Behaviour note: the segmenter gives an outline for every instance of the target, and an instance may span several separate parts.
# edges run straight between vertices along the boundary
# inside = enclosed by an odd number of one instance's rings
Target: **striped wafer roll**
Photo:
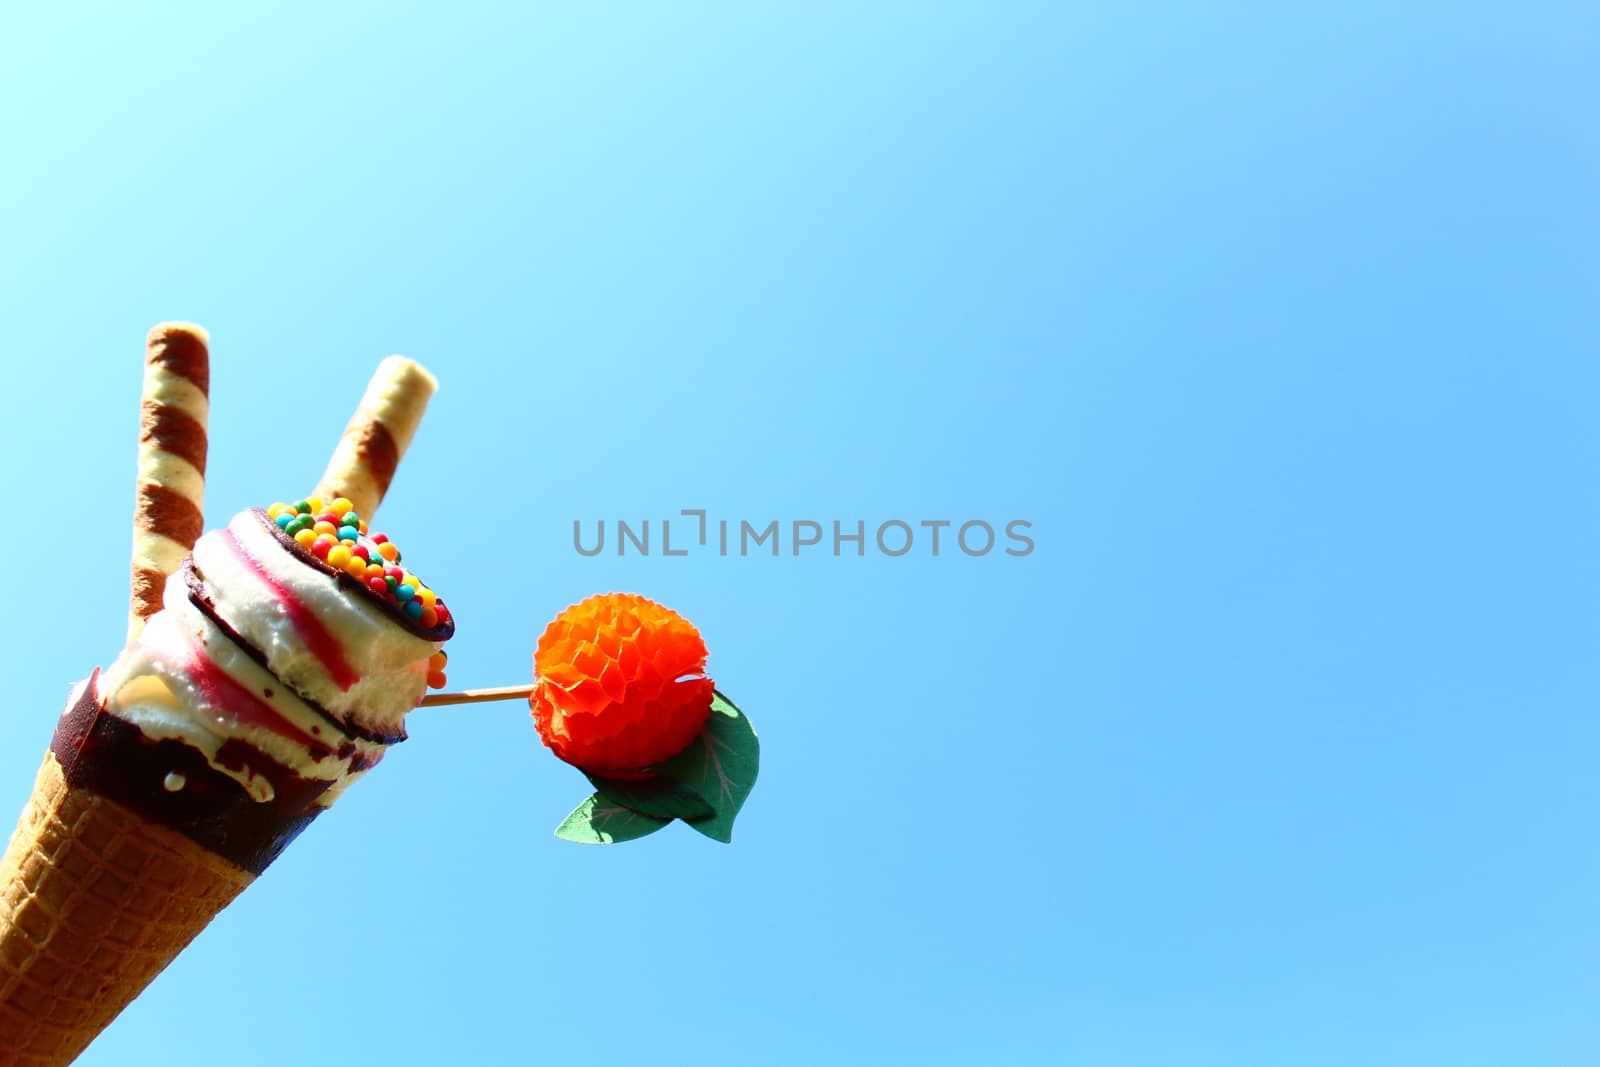
[[[158,325],[148,334],[141,411],[136,502],[133,526],[129,639],[137,637],[146,618],[160,609],[167,576],[174,573],[201,533],[206,460],[209,380],[208,335],[203,328],[187,323],[173,322]]]
[[[343,497],[351,501],[353,510],[369,520],[386,494],[399,462],[408,447],[438,381],[418,363],[392,355],[380,362],[313,495],[328,499]]]

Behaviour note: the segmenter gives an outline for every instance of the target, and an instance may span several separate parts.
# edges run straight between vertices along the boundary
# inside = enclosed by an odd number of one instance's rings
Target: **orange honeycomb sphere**
[[[586,771],[612,777],[642,777],[649,768],[683,751],[706,728],[713,696],[714,682],[703,674],[708,651],[698,629],[676,612],[642,596],[615,593],[593,596],[566,609],[543,631],[534,656],[536,687],[530,699],[533,717],[542,740],[559,758]]]

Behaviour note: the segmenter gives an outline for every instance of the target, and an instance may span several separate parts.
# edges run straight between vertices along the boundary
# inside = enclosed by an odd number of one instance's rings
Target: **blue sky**
[[[378,358],[399,351],[429,365],[443,385],[380,515],[460,621],[449,674],[461,686],[521,682],[546,619],[589,592],[636,590],[684,611],[708,636],[712,673],[761,731],[764,772],[728,848],[682,828],[606,850],[557,842],[550,830],[587,791],[512,704],[418,712],[410,741],[303,836],[96,1044],[83,1064],[473,1063],[1282,1065],[1587,1064],[1600,1046],[1596,749],[1600,348],[1596,14],[1582,5],[1355,4],[1316,14],[1268,5],[686,5],[589,14],[524,6],[352,5],[11,11],[0,25],[0,289],[11,400],[0,443],[14,457],[6,661],[15,696],[0,723],[0,803],[20,808],[68,684],[114,658],[122,640],[142,335],[157,320],[191,318],[214,335],[209,523],[310,487]],[[910,554],[661,557],[573,552],[572,521],[660,520],[691,507],[734,521],[908,522],[920,535]],[[922,521],[1031,522],[1030,555],[929,553]]]

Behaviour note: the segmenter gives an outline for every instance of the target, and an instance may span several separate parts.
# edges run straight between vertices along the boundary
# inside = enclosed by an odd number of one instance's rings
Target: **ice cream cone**
[[[0,869],[0,1067],[68,1065],[302,830],[406,736],[403,719],[426,692],[435,656],[455,628],[445,603],[401,561],[399,548],[342,498],[332,514],[311,499],[238,512],[224,528],[201,533],[208,372],[205,334],[196,327],[169,324],[152,331],[147,360],[128,643],[103,675],[98,670],[71,693]],[[328,470],[373,507],[382,497],[434,386],[432,375],[408,361],[385,360]]]
[[[70,1063],[189,943],[255,876],[181,834],[151,821],[85,787],[71,785],[56,754],[47,752],[21,819],[0,864],[0,1065],[7,1067],[53,1067]]]

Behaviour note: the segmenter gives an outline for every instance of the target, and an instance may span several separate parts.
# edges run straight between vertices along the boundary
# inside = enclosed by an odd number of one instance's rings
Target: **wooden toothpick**
[[[457,704],[519,699],[527,700],[533,692],[534,686],[529,685],[476,689],[453,692],[430,693],[421,700],[420,706],[450,705]]]

